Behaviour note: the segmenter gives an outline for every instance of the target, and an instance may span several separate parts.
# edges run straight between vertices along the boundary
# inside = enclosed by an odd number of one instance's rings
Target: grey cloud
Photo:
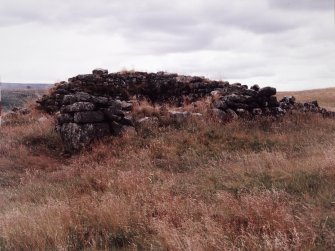
[[[2,0],[0,8],[0,25],[3,26],[31,22],[46,24],[60,24],[65,25],[77,23],[81,23],[83,21],[96,18],[107,17],[112,14],[115,8],[116,12],[119,6],[118,1],[111,1],[103,0],[91,1],[69,0],[50,1],[48,0],[27,0],[23,1],[19,4],[10,0]]]
[[[143,29],[164,32],[176,32],[195,27],[200,23],[206,23],[218,26],[224,24],[256,32],[277,32],[283,30],[292,28],[292,25],[285,21],[285,19],[280,19],[278,15],[267,14],[266,4],[262,1],[257,1],[249,2],[242,0],[238,1],[233,7],[228,0],[216,1],[218,0],[201,1],[193,8],[190,6],[181,6],[178,1],[173,0],[169,1],[140,1],[124,0],[108,1],[104,0],[92,1],[81,1],[77,0],[61,1],[54,1],[28,0],[20,5],[8,0],[3,0],[4,2],[0,9],[1,19],[1,25],[24,22],[59,23],[66,25],[96,18],[104,19],[107,21],[111,18],[115,21],[120,28],[130,26],[139,26]]]
[[[275,7],[277,7],[290,10],[321,10],[332,11],[334,7],[334,4],[332,0],[269,0],[270,6]]]
[[[267,13],[266,5],[261,2],[258,6],[248,3],[245,9],[241,8],[242,4],[237,5],[231,8],[228,1],[219,1],[211,0],[198,5],[198,6],[192,9],[180,9],[176,3],[172,1],[169,8],[162,6],[154,8],[150,5],[141,6],[138,10],[133,6],[128,6],[128,11],[125,15],[120,12],[116,12],[107,19],[103,19],[100,26],[101,32],[117,32],[130,41],[136,40],[136,46],[141,48],[141,52],[145,53],[149,50],[154,53],[166,53],[188,51],[226,49],[228,44],[224,42],[221,46],[217,44],[218,40],[225,40],[229,30],[237,28],[249,32],[260,34],[283,32],[287,30],[295,28],[298,24],[292,24],[288,18],[284,19],[277,13]],[[237,45],[242,42],[236,40],[233,44]],[[262,15],[258,14],[262,11]]]
[[[171,70],[186,73],[200,73],[204,75],[215,76],[222,74],[233,81],[259,79],[263,81],[293,82],[297,79],[320,79],[327,75],[327,85],[335,76],[330,65],[334,64],[334,38],[331,0],[233,0],[168,0],[92,0],[88,1],[76,0],[24,0],[19,4],[12,0],[1,0],[0,11],[0,33],[9,38],[0,42],[0,47],[13,52],[20,48],[20,56],[16,55],[15,60],[20,61],[21,54],[25,59],[21,64],[24,74],[40,74],[24,64],[31,61],[42,68],[49,66],[44,72],[43,79],[48,75],[57,76],[64,71],[78,73],[100,64],[114,68],[133,65],[148,70],[152,69]],[[2,70],[16,64],[7,52],[9,64],[0,64]],[[65,60],[67,67],[57,68],[57,63],[64,65]],[[323,64],[323,68],[311,64]],[[25,46],[25,41],[29,41],[30,46]],[[14,76],[13,70],[7,70]],[[85,61],[86,55],[90,60]]]

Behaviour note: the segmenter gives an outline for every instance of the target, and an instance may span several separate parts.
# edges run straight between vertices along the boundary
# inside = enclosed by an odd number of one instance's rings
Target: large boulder
[[[80,125],[75,123],[65,123],[59,128],[60,132],[63,142],[65,142],[65,147],[67,151],[72,152],[78,151],[86,147],[95,139],[97,139],[109,134],[110,134],[110,129],[108,124],[106,123],[84,124]]]
[[[276,92],[276,88],[270,87],[263,87],[265,88],[261,88],[258,93],[259,96],[269,97],[275,95],[276,95],[277,91]]]

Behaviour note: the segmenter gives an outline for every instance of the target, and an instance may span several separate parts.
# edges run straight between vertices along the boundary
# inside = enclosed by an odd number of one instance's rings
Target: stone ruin
[[[60,134],[65,144],[66,150],[70,152],[75,152],[87,146],[95,139],[108,135],[117,135],[125,131],[134,129],[134,120],[131,114],[133,104],[133,100],[140,100],[145,99],[154,104],[172,104],[180,107],[185,103],[195,102],[204,98],[211,98],[212,102],[209,108],[209,112],[224,121],[236,118],[251,118],[259,116],[281,116],[291,110],[296,110],[320,113],[326,116],[334,116],[334,114],[320,107],[316,101],[309,103],[297,103],[294,97],[286,97],[278,102],[276,95],[276,89],[272,87],[261,88],[257,85],[250,87],[237,83],[232,85],[225,81],[215,81],[200,77],[195,77],[164,73],[128,72],[109,73],[103,69],[95,69],[92,74],[81,75],[71,78],[66,82],[57,83],[47,96],[45,95],[37,101],[41,109],[51,114],[56,114],[56,129]],[[186,117],[190,114],[186,112],[172,112],[172,116]]]

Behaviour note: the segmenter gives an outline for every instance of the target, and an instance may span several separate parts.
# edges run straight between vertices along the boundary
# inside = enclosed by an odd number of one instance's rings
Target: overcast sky
[[[193,74],[247,84],[274,85],[280,90],[295,90],[335,86],[335,43],[334,0],[0,0],[0,74],[3,82],[42,82],[53,83],[81,73],[90,73],[92,69],[99,67],[106,68],[111,72],[130,69],[154,72],[161,71],[175,72],[183,74]]]

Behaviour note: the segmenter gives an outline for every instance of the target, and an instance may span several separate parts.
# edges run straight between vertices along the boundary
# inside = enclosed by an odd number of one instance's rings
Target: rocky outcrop
[[[66,82],[57,83],[49,94],[42,97],[38,102],[40,108],[51,114],[56,113],[57,119],[56,129],[60,133],[68,151],[77,151],[88,145],[95,139],[110,135],[117,135],[132,128],[134,124],[131,114],[133,100],[147,99],[149,102],[162,104],[168,103],[178,106],[199,100],[205,97],[213,99],[209,109],[211,113],[222,120],[228,120],[240,118],[249,118],[263,116],[280,116],[292,110],[306,111],[320,113],[326,116],[333,116],[333,113],[319,107],[317,102],[306,103],[302,104],[295,101],[294,97],[286,97],[278,102],[276,95],[276,89],[272,87],[261,88],[257,85],[249,87],[238,83],[230,84],[225,81],[212,81],[202,77],[194,77],[160,72],[156,73],[136,72],[122,72],[109,74],[107,70],[101,69],[95,69],[91,74],[81,75],[71,78]],[[203,116],[199,114],[193,114],[182,111],[169,113],[172,120],[178,122],[191,116]],[[142,119],[137,124],[151,122],[149,118]]]

